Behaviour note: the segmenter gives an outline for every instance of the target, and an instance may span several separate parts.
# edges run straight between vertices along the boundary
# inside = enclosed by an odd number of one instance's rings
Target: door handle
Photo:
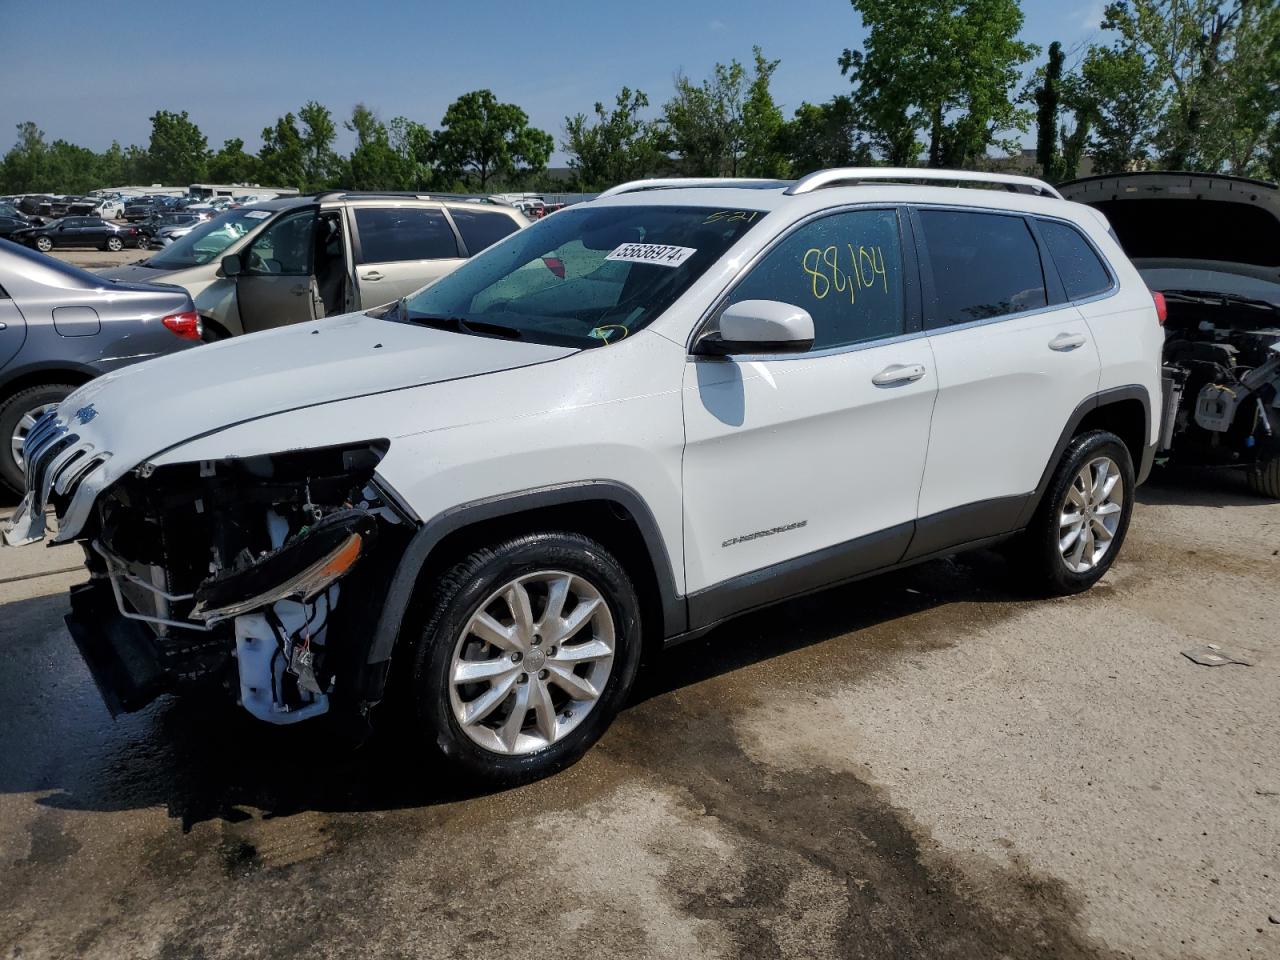
[[[7,329],[7,323],[1,322],[0,323],[0,332],[1,332]]]
[[[291,288],[291,291],[294,295],[301,296],[308,293],[310,289],[308,285],[300,284]]]
[[[923,364],[911,364],[905,365],[895,364],[886,368],[872,378],[873,385],[882,386],[889,386],[913,382],[922,378],[926,371]]]
[[[1061,333],[1050,341],[1048,345],[1052,350],[1059,351],[1068,351],[1080,347],[1086,343],[1086,338],[1084,334],[1078,334]]]
[[[361,276],[361,279],[372,281],[378,281],[383,279],[383,275],[377,271],[371,271]]]

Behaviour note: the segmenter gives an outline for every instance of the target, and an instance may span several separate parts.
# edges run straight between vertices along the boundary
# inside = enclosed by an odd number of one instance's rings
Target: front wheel
[[[107,239],[106,244],[106,249],[111,252],[119,252],[125,247],[122,239],[118,237],[112,236]]]
[[[1111,432],[1096,430],[1074,437],[1066,448],[1033,519],[1018,544],[1026,569],[1037,586],[1055,594],[1066,595],[1088,590],[1107,572],[1121,548],[1131,518],[1135,480],[1132,458],[1123,442]]]
[[[52,250],[53,246],[52,240],[47,237],[40,237],[35,241],[35,245],[38,250],[44,253],[48,253]]]
[[[641,623],[636,592],[624,569],[599,543],[578,534],[547,532],[518,537],[473,553],[451,569],[438,583],[435,608],[416,651],[412,683],[418,715],[442,755],[467,773],[490,783],[507,785],[541,778],[574,762],[602,735],[631,691],[641,652]]]

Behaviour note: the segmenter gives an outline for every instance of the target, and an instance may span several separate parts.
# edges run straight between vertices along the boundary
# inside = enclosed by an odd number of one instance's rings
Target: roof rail
[[[497,201],[483,194],[469,194],[423,191],[369,191],[347,190],[327,190],[311,195],[318,201],[338,199],[409,199],[432,200],[469,200],[475,202],[504,205],[502,201]]]
[[[1052,186],[1043,180],[1030,177],[1010,174],[924,168],[856,167],[821,170],[807,175],[796,182],[786,190],[786,195],[798,195],[831,186],[847,185],[869,181],[935,181],[959,183],[985,183],[1002,185],[1008,189],[1019,192],[1028,192],[1062,200],[1061,194]]]
[[[597,199],[646,190],[684,188],[749,186],[783,186],[787,182],[772,178],[749,178],[719,177],[691,178],[653,178],[630,181],[617,185],[602,192],[595,198]]]

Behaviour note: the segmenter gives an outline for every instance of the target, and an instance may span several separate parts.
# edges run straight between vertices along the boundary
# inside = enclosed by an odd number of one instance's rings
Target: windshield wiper
[[[518,328],[481,321],[468,320],[458,316],[446,316],[410,313],[402,306],[402,317],[412,323],[417,323],[437,329],[442,329],[465,334],[496,336],[511,339],[519,339],[524,335]]]
[[[1224,306],[1229,305],[1241,306],[1272,311],[1280,311],[1280,305],[1263,299],[1253,298],[1237,294],[1198,290],[1162,290],[1163,296],[1172,301]]]

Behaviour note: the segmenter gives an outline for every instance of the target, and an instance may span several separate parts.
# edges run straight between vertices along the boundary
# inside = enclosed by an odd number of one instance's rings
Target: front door
[[[897,562],[912,535],[937,385],[927,339],[920,334],[913,252],[904,248],[898,210],[861,209],[835,213],[801,226],[772,248],[729,293],[725,304],[750,299],[773,299],[804,307],[814,319],[815,343],[808,353],[721,359],[695,357],[687,363],[684,390],[686,446],[683,464],[687,583],[693,627],[703,626],[729,614]]]
[[[242,253],[242,270],[236,281],[236,293],[239,313],[245,332],[252,332],[314,319],[316,312],[312,273],[314,230],[318,207],[308,207],[283,214],[263,230]]]
[[[917,556],[1012,530],[1018,523],[1077,404],[1097,391],[1100,365],[1098,352],[1082,314],[1059,294],[1056,274],[1046,272],[1034,233],[1024,216],[982,211],[923,208],[917,211],[926,289],[926,323],[937,368],[939,394],[921,492],[919,530],[910,555]]]
[[[388,206],[358,206],[352,209],[356,233],[356,272],[359,295],[359,308],[366,309],[399,299],[453,270],[463,262],[454,231],[441,209],[418,206]]]

